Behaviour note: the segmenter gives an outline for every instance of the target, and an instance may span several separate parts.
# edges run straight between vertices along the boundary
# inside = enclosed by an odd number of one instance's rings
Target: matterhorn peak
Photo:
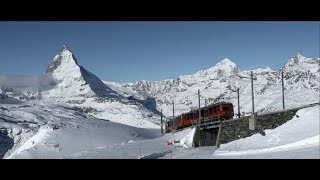
[[[77,60],[73,54],[67,46],[63,45],[61,50],[50,63],[45,73],[50,73],[54,79],[56,79],[58,83],[59,91],[64,92],[60,94],[66,95],[70,94],[75,95],[81,95],[79,96],[94,94],[98,96],[119,97],[119,95],[109,87],[104,84],[97,76],[93,74],[77,63]]]
[[[62,50],[60,51],[67,51],[71,52],[69,48],[68,49],[67,45],[63,44]]]
[[[48,67],[45,73],[53,73],[57,68],[63,64],[69,64],[74,66],[78,66],[77,60],[70,50],[66,45],[63,45],[62,49],[61,49],[60,53],[57,54],[51,62]]]

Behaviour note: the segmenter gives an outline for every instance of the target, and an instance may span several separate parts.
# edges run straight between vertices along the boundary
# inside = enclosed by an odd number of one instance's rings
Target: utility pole
[[[175,129],[176,127],[174,116],[174,101],[172,101],[172,129],[175,130],[177,129]]]
[[[172,101],[173,105],[173,118],[174,116],[174,101]]]
[[[162,112],[162,108],[161,111],[161,133],[164,134],[163,131],[163,125]]]
[[[216,141],[216,147],[218,147],[219,149],[220,145],[220,141],[221,133],[222,126],[222,122],[220,119],[219,130],[218,128],[218,133]]]
[[[254,114],[254,98],[253,85],[253,73],[251,70],[251,85],[252,99],[252,114]]]
[[[239,86],[237,89],[238,105],[238,118],[240,118],[240,106],[239,93]]]
[[[207,106],[207,98],[205,98],[205,106]]]
[[[173,107],[173,119],[172,117],[173,126],[172,124],[173,130],[175,128],[175,124],[174,113],[174,101],[172,101]]]
[[[284,80],[283,71],[281,72],[282,84],[282,99],[283,109],[285,109],[284,95]]]
[[[201,116],[200,103],[200,91],[198,88],[198,96],[199,110],[199,120],[198,125],[199,123],[199,127],[200,129],[201,120]]]
[[[251,83],[252,99],[252,111],[251,118],[249,118],[249,130],[256,130],[257,126],[257,115],[254,111],[254,99],[253,84],[253,73],[251,70]]]

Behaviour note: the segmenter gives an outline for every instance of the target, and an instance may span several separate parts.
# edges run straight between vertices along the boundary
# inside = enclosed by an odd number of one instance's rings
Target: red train
[[[213,120],[213,121],[218,120],[232,119],[234,115],[233,105],[232,103],[224,102],[214,104],[210,105],[200,108],[200,112],[201,114],[200,119],[202,124],[204,121]],[[181,114],[181,115],[174,118],[173,120],[167,121],[165,126],[166,132],[170,132],[173,130],[177,130],[194,125],[198,124],[199,122],[199,109],[195,109],[191,111],[190,112]]]

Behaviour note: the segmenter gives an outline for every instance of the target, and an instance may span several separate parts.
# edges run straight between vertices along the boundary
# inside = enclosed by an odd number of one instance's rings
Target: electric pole
[[[162,112],[162,108],[161,110],[161,132],[163,135],[163,125]]]
[[[174,115],[174,101],[172,101],[173,107],[173,119],[172,117],[173,126],[172,124],[173,130],[175,128],[175,124]]]
[[[253,73],[251,70],[251,85],[252,99],[252,114],[254,114],[254,98],[253,85]]]
[[[198,97],[199,111],[199,127],[200,129],[201,120],[201,116],[200,103],[200,91],[198,88]]]
[[[282,84],[282,99],[283,109],[285,109],[284,95],[284,80],[283,71],[281,72]]]
[[[173,107],[173,118],[174,116],[174,101],[172,101]]]
[[[240,106],[239,93],[239,86],[237,89],[238,105],[238,118],[240,118]]]

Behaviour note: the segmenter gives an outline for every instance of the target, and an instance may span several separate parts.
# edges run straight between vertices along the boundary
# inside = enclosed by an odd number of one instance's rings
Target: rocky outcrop
[[[13,147],[14,145],[14,140],[8,136],[8,133],[6,128],[2,127],[0,127],[0,159],[2,159],[7,151]]]

